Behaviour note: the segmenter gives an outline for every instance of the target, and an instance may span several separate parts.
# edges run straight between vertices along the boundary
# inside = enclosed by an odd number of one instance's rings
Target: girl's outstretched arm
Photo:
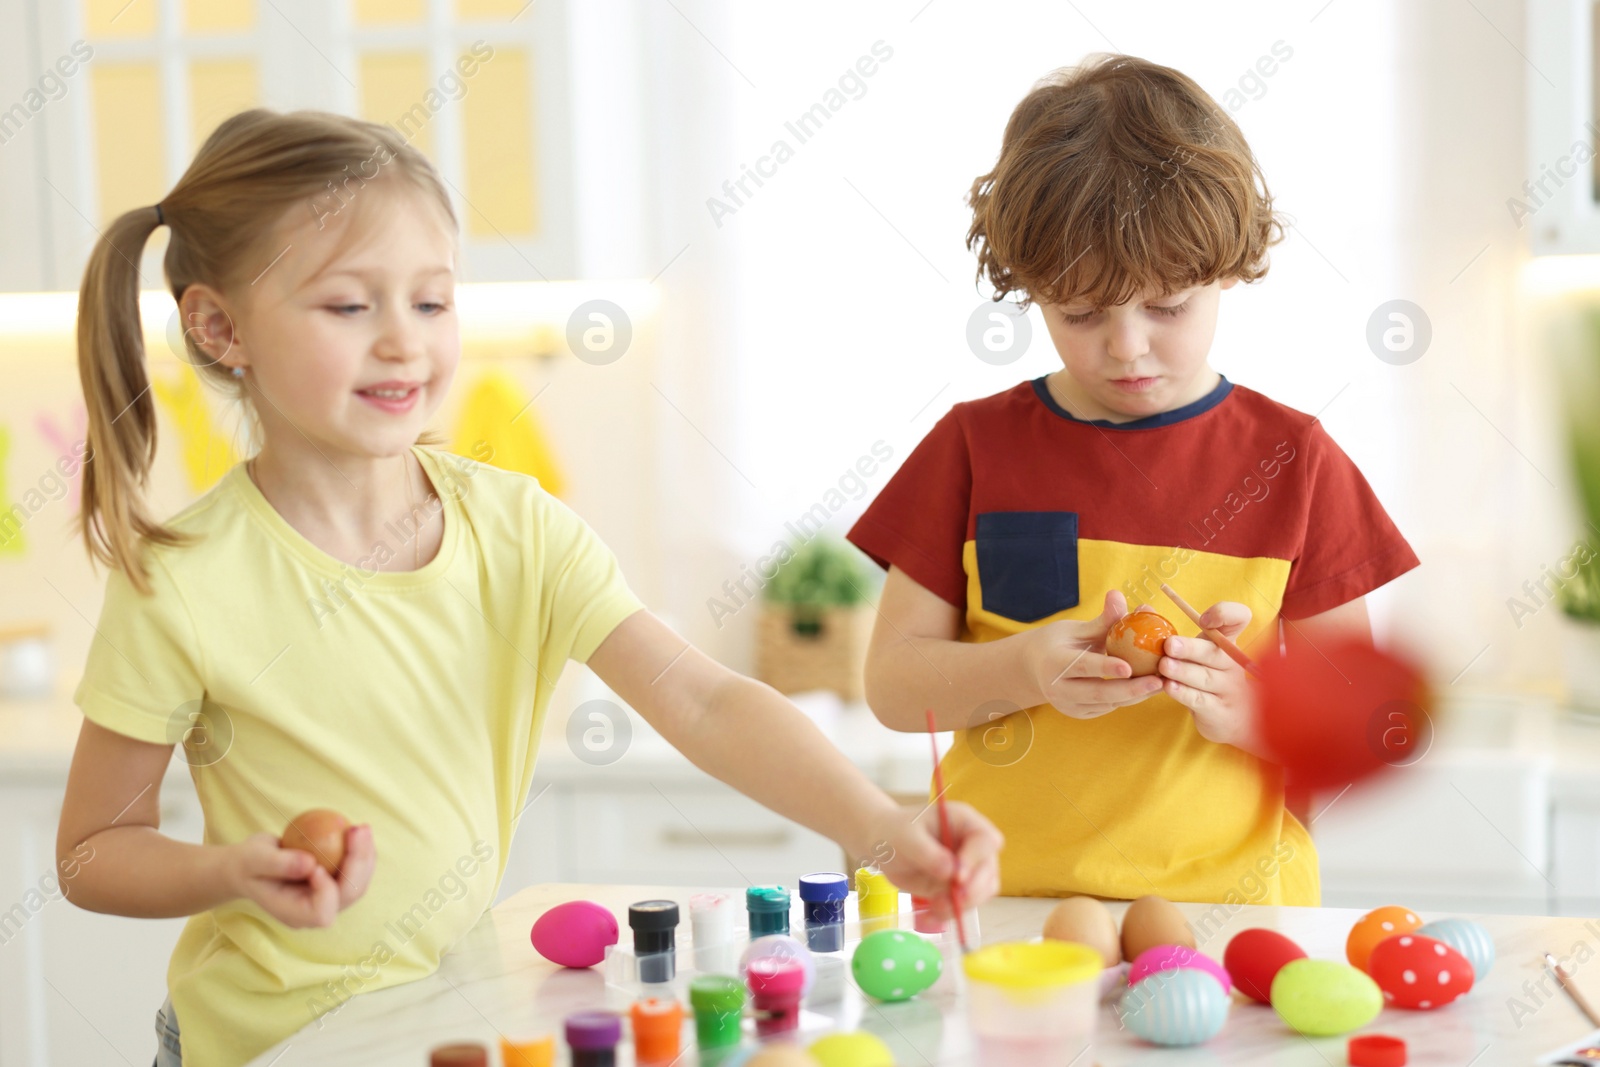
[[[966,805],[950,802],[954,855],[940,844],[937,809],[930,805],[919,812],[899,807],[844,756],[803,713],[769,686],[738,674],[702,654],[648,611],[638,611],[616,627],[590,658],[587,664],[628,704],[697,766],[778,813],[831,838],[862,864],[875,863],[902,889],[934,900],[936,909],[948,916],[951,875],[960,875],[963,906],[975,906],[998,892],[1001,834],[987,819]]]
[[[361,897],[371,879],[376,857],[369,826],[347,830],[347,858],[335,880],[305,851],[281,848],[275,835],[264,832],[228,845],[199,845],[176,841],[160,833],[160,789],[174,746],[143,743],[85,720],[76,746],[57,832],[57,877],[65,898],[87,910],[144,918],[180,917],[202,912],[239,897],[249,897],[286,926],[330,926],[340,910]]]

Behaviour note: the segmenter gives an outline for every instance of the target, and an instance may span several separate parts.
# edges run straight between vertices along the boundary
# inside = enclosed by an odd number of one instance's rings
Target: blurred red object
[[[1433,741],[1433,697],[1424,674],[1408,655],[1379,648],[1360,637],[1343,637],[1308,648],[1295,647],[1283,658],[1263,662],[1257,711],[1259,733],[1273,760],[1284,766],[1290,786],[1305,789],[1340,788],[1389,767],[1407,765],[1423,757]]]

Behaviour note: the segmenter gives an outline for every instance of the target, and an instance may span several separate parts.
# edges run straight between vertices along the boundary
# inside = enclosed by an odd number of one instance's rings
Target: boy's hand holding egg
[[[1109,655],[1129,662],[1135,677],[1157,675],[1165,692],[1192,712],[1199,734],[1208,740],[1254,751],[1254,692],[1247,672],[1214,643],[1203,636],[1179,637],[1174,626],[1147,604],[1116,621],[1107,633],[1106,645]],[[1248,626],[1253,615],[1247,605],[1223,601],[1213,605],[1200,615],[1203,626],[1233,640]]]
[[[1198,732],[1208,740],[1255,752],[1258,745],[1255,735],[1255,689],[1247,672],[1214,643],[1202,636],[1167,638],[1159,669],[1166,693],[1192,712]],[[1201,625],[1233,640],[1248,627],[1253,614],[1245,604],[1222,601],[1201,612]]]
[[[237,895],[250,899],[289,928],[324,927],[332,925],[339,912],[363,897],[371,881],[377,859],[370,825],[352,826],[338,814],[314,809],[299,816],[288,825],[281,839],[267,833],[258,833],[232,846],[227,854]]]
[[[1159,678],[1134,676],[1128,664],[1105,651],[1108,633],[1127,613],[1126,599],[1119,590],[1106,593],[1102,614],[1093,620],[1062,620],[1025,632],[1030,643],[1026,656],[1028,672],[1042,699],[1070,718],[1091,719],[1144,700],[1162,688]]]

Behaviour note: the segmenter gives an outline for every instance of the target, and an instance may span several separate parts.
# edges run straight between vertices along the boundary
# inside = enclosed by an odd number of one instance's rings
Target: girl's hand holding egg
[[[271,916],[291,928],[330,927],[339,913],[365,894],[375,869],[376,854],[370,825],[352,826],[332,812],[313,811],[297,817],[285,831],[282,839],[260,832],[230,847],[225,854],[238,895],[252,900]]]
[[[1247,672],[1214,643],[1204,637],[1171,637],[1166,638],[1157,668],[1167,694],[1191,711],[1199,734],[1209,741],[1233,745],[1247,751],[1257,751],[1258,744],[1255,735],[1255,690]],[[1203,626],[1234,640],[1251,622],[1252,611],[1243,604],[1223,601],[1213,605],[1200,615]]]
[[[1028,642],[1025,664],[1043,702],[1071,718],[1091,719],[1144,700],[1162,688],[1159,678],[1135,677],[1128,663],[1106,652],[1108,632],[1127,614],[1126,598],[1119,590],[1106,593],[1102,614],[1093,620],[1062,620],[1024,632]]]

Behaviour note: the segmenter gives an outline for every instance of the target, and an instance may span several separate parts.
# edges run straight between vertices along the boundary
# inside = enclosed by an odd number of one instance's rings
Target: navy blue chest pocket
[[[1021,622],[1035,622],[1079,604],[1078,543],[1078,513],[1058,511],[1054,512],[994,512],[977,515],[975,543],[983,610]]]

